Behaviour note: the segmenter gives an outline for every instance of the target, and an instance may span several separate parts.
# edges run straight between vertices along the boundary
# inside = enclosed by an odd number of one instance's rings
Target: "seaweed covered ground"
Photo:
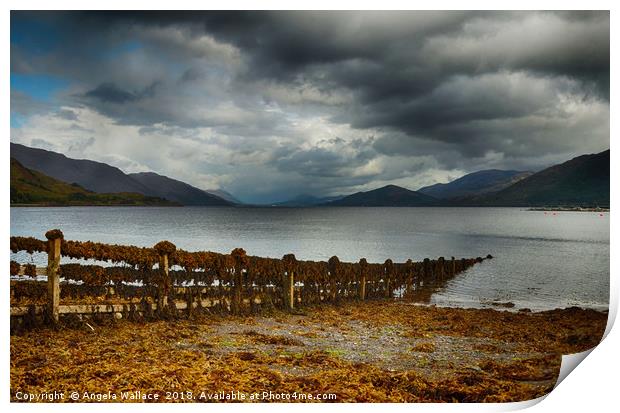
[[[428,307],[401,302],[376,301],[309,308],[294,314],[280,313],[242,317],[202,315],[190,320],[139,322],[122,320],[85,323],[59,329],[36,329],[11,336],[11,397],[13,401],[149,401],[178,402],[241,401],[430,402],[501,402],[526,400],[544,395],[552,389],[558,376],[562,354],[581,352],[598,344],[606,327],[607,313],[572,308],[538,313]]]

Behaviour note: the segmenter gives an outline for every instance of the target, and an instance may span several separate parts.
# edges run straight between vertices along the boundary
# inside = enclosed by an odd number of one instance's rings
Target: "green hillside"
[[[89,191],[76,184],[69,184],[58,180],[36,171],[26,168],[16,160],[11,157],[11,176],[10,189],[11,205],[34,205],[65,206],[94,205],[99,206],[110,205],[156,206],[154,205],[168,206],[179,205],[161,198],[145,196],[137,193],[108,193],[102,194]]]
[[[583,155],[558,165],[553,166],[530,176],[500,191],[468,200],[470,204],[496,206],[565,206],[608,207],[610,202],[610,150],[595,154]]]

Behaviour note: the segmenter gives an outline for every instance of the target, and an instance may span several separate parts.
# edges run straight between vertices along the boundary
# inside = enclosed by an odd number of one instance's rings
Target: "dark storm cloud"
[[[57,20],[68,27],[60,31],[59,38],[85,33],[91,45],[117,43],[122,36],[113,34],[126,32],[130,28],[167,27],[186,28],[191,37],[207,33],[220,41],[238,46],[251,61],[243,75],[251,78],[266,77],[277,81],[296,82],[307,81],[316,83],[320,87],[344,86],[357,92],[362,103],[371,105],[376,102],[391,101],[399,105],[401,99],[411,100],[425,95],[455,75],[474,76],[501,71],[529,71],[545,76],[564,76],[581,81],[607,99],[609,91],[609,12],[476,12],[194,12],[155,11],[151,12],[112,12],[28,13],[24,15]],[[181,77],[195,80],[198,74],[196,67],[189,67]],[[18,49],[13,64],[24,67],[23,59]],[[130,94],[121,96],[121,101],[131,98]],[[71,53],[80,53],[84,46]]]
[[[297,185],[325,192],[401,178],[386,159],[414,174],[424,170],[474,170],[490,166],[523,169],[547,166],[549,162],[609,146],[609,12],[430,12],[186,12],[12,12],[11,70],[17,73],[46,73],[71,79],[73,87],[59,98],[64,106],[83,105],[112,119],[116,124],[138,126],[141,133],[181,137],[239,154],[226,159],[228,163],[244,162],[256,169],[260,164],[271,171],[265,173],[282,194]],[[225,168],[230,187],[252,191],[252,186],[237,183],[243,180],[252,181],[241,168],[231,171]],[[35,47],[32,40],[38,26],[49,28],[48,40]],[[186,129],[209,128],[209,136],[196,137]],[[344,129],[343,142],[331,141],[320,133],[339,134]],[[11,93],[15,108],[23,107],[24,97]],[[404,158],[425,157],[409,170]],[[265,200],[277,190],[260,186]]]
[[[225,41],[231,42],[250,53],[257,63],[252,74],[287,79],[306,73],[306,69],[323,64],[328,81],[342,82],[353,88],[362,88],[370,101],[382,96],[396,97],[430,89],[453,74],[477,74],[502,70],[527,70],[550,75],[562,75],[594,83],[603,95],[608,95],[609,73],[609,12],[556,13],[546,12],[313,12],[296,13],[286,12],[246,12],[242,13],[212,13],[194,16],[193,21],[204,23],[204,29]],[[152,18],[162,24],[180,24],[179,16],[164,16],[160,14]],[[336,63],[340,65],[332,67],[325,66]]]
[[[104,83],[91,90],[87,91],[84,95],[84,97],[89,98],[93,98],[99,100],[103,102],[114,103],[124,103],[136,100],[140,98],[136,94],[123,90],[112,83]]]

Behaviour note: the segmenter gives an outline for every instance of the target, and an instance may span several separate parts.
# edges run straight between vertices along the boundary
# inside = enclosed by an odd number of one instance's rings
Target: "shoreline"
[[[520,313],[491,309],[468,309],[411,305],[406,302],[374,301],[306,308],[293,314],[278,311],[252,316],[201,315],[189,320],[139,322],[102,320],[100,324],[79,322],[60,330],[38,329],[11,336],[11,384],[12,402],[17,391],[40,392],[51,387],[60,391],[102,393],[129,390],[162,395],[161,401],[207,401],[203,400],[167,400],[163,397],[168,390],[200,392],[237,391],[241,393],[267,392],[334,393],[338,402],[434,402],[438,401],[487,402],[520,401],[539,397],[551,391],[557,378],[562,354],[581,352],[598,344],[606,327],[607,313],[598,311],[573,308],[531,313]]]
[[[23,208],[33,207],[40,208],[51,208],[74,207],[158,207],[175,208],[184,207],[184,205],[172,205],[168,204],[154,205],[146,205],[124,204],[81,204],[69,205],[65,204],[61,205],[51,204],[10,204],[10,207]]]
[[[550,212],[610,212],[610,208],[596,207],[532,207],[527,209],[527,211]]]
[[[324,205],[304,206],[284,206],[243,204],[223,205],[184,205],[180,204],[176,205],[163,204],[159,205],[154,204],[150,205],[106,204],[77,204],[73,205],[37,204],[10,204],[10,207],[22,208],[33,207],[133,207],[165,207],[170,208],[189,207],[212,208],[230,208],[253,209],[332,209],[355,208],[403,208],[430,209],[439,208],[443,209],[460,208],[468,208],[466,209],[479,208],[492,209],[499,208],[503,209],[518,208],[526,211],[569,212],[610,212],[610,208],[560,207],[529,207],[521,205],[510,206],[502,205],[494,205],[496,206],[484,205],[475,206],[469,205],[446,205],[424,206],[335,206]]]

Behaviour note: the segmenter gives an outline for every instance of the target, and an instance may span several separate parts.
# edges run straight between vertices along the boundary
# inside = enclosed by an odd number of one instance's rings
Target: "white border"
[[[3,3],[8,6],[2,15],[0,27],[4,28],[3,45],[4,81],[0,82],[1,95],[3,99],[3,129],[7,134],[3,144],[5,157],[9,152],[10,124],[9,120],[10,96],[9,76],[10,70],[10,9],[22,10],[69,9],[163,9],[199,10],[204,9],[355,9],[384,9],[455,10],[470,9],[535,10],[556,9],[611,10],[611,73],[617,73],[617,54],[613,48],[617,39],[617,24],[616,11],[613,6],[618,2],[593,0],[587,2],[567,1],[482,1],[476,0],[464,2],[436,0],[432,2],[420,2],[385,0],[374,2],[321,0],[292,2],[279,0],[253,1],[229,0],[225,2],[207,2],[180,0],[172,2],[155,1],[97,0],[88,2],[72,0],[58,0],[53,3],[29,0],[11,1]],[[395,404],[384,406],[380,404],[320,405],[322,411],[365,411],[389,408],[391,412],[415,409],[430,409],[436,411],[506,411],[532,406],[532,412],[553,411],[607,411],[616,406],[618,355],[620,347],[617,329],[609,329],[617,312],[618,298],[618,285],[616,273],[618,248],[615,242],[618,227],[610,214],[611,238],[610,322],[605,340],[588,356],[586,360],[540,403],[540,401],[511,404],[431,405]],[[81,404],[69,405],[55,405],[9,404],[9,341],[8,278],[2,283],[0,295],[5,310],[0,312],[7,337],[0,344],[6,368],[0,380],[0,401],[13,411],[35,410],[54,411],[76,411],[85,407]],[[187,411],[217,411],[244,410],[256,413],[291,410],[308,411],[318,406],[301,404],[289,405],[188,405],[180,409]],[[8,236],[10,232],[9,183],[9,163],[5,162],[1,171],[4,187],[2,203],[3,219],[2,255],[4,264],[9,261]],[[88,405],[90,411],[105,411],[111,408],[129,411],[157,411],[175,409],[179,406],[165,405]],[[619,97],[617,84],[611,76],[611,137],[617,129],[614,124],[615,114],[613,102]],[[614,147],[611,164],[612,182],[616,182],[618,177],[617,155]],[[618,190],[611,186],[611,204],[617,205]]]

